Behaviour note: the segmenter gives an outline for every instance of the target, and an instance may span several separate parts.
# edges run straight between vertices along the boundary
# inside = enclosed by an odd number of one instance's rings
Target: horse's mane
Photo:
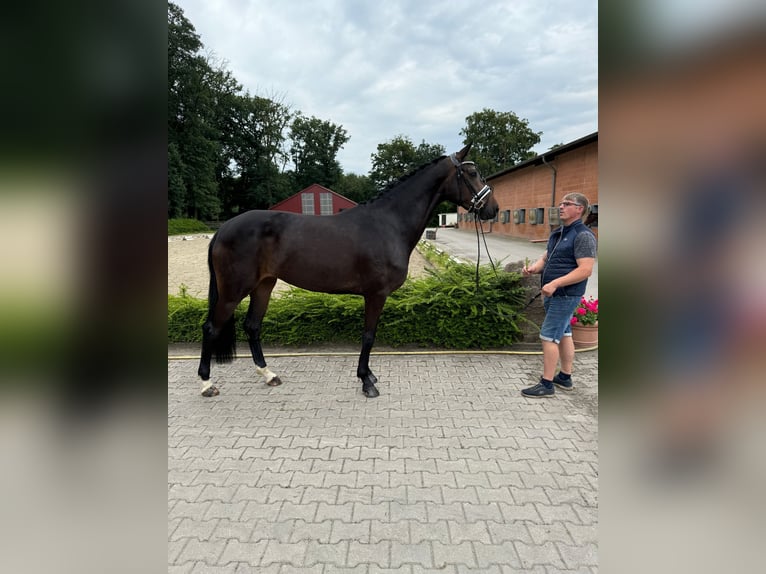
[[[363,202],[357,205],[366,205],[384,197],[392,190],[427,168],[435,164],[446,157],[446,155],[442,155],[429,162],[424,164],[417,168],[415,168],[406,174],[388,184],[375,196]]]

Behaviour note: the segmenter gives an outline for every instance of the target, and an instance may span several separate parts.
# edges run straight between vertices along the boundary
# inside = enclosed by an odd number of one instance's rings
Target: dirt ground
[[[208,290],[209,276],[207,264],[207,250],[212,234],[199,234],[197,235],[175,236],[168,236],[168,294],[178,295],[182,285],[185,286],[187,294],[195,298],[206,299]],[[425,258],[415,249],[410,259],[409,268],[409,275],[414,278],[422,276],[430,265]],[[274,292],[286,289],[290,286],[279,280]]]

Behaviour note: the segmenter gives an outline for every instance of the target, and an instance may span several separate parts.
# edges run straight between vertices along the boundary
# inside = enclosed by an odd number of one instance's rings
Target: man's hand
[[[554,284],[554,282],[550,282],[542,286],[541,291],[544,296],[549,297],[553,296],[553,295],[557,288]]]

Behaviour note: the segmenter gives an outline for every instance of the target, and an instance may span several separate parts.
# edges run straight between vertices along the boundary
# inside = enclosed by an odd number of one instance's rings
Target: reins
[[[494,273],[497,278],[497,271],[488,248],[482,222],[477,213],[476,212],[474,219],[475,226],[477,237],[477,252],[476,277],[476,288],[478,293],[479,287],[479,274],[481,251],[481,242],[483,239],[485,250]],[[480,230],[481,232],[481,240],[479,234]]]
[[[487,245],[482,223],[478,213],[491,195],[492,191],[491,187],[485,183],[482,189],[477,191],[469,181],[463,177],[462,168],[464,164],[469,164],[474,165],[474,162],[459,162],[453,153],[450,158],[457,169],[457,176],[458,180],[463,182],[472,194],[472,198],[468,212],[474,214],[474,220],[477,236],[477,259],[475,280],[477,293],[479,289],[479,275],[481,254],[481,240],[483,241],[489,260],[496,277],[497,271]],[[479,237],[479,230],[481,230],[481,239]]]
[[[522,312],[526,310],[542,293],[540,289],[526,304],[521,310]]]
[[[491,265],[496,277],[497,277],[497,271],[487,245],[482,222],[477,216],[475,220],[475,225],[477,236],[477,255],[476,278],[476,288],[478,293],[479,287],[479,270],[480,264],[481,246],[479,240],[479,231],[481,228],[481,238],[483,239],[486,252]],[[521,312],[525,311],[543,292],[539,290],[525,305],[520,311]]]

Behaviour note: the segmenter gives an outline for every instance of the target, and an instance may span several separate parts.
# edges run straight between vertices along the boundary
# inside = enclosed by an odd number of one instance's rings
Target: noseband
[[[455,154],[451,154],[450,158],[457,169],[457,177],[459,182],[462,181],[468,188],[472,195],[472,197],[468,211],[470,213],[477,213],[486,203],[491,196],[492,190],[486,183],[483,188],[477,192],[472,184],[463,175],[463,165],[469,164],[475,166],[474,162],[461,162],[456,158]]]

